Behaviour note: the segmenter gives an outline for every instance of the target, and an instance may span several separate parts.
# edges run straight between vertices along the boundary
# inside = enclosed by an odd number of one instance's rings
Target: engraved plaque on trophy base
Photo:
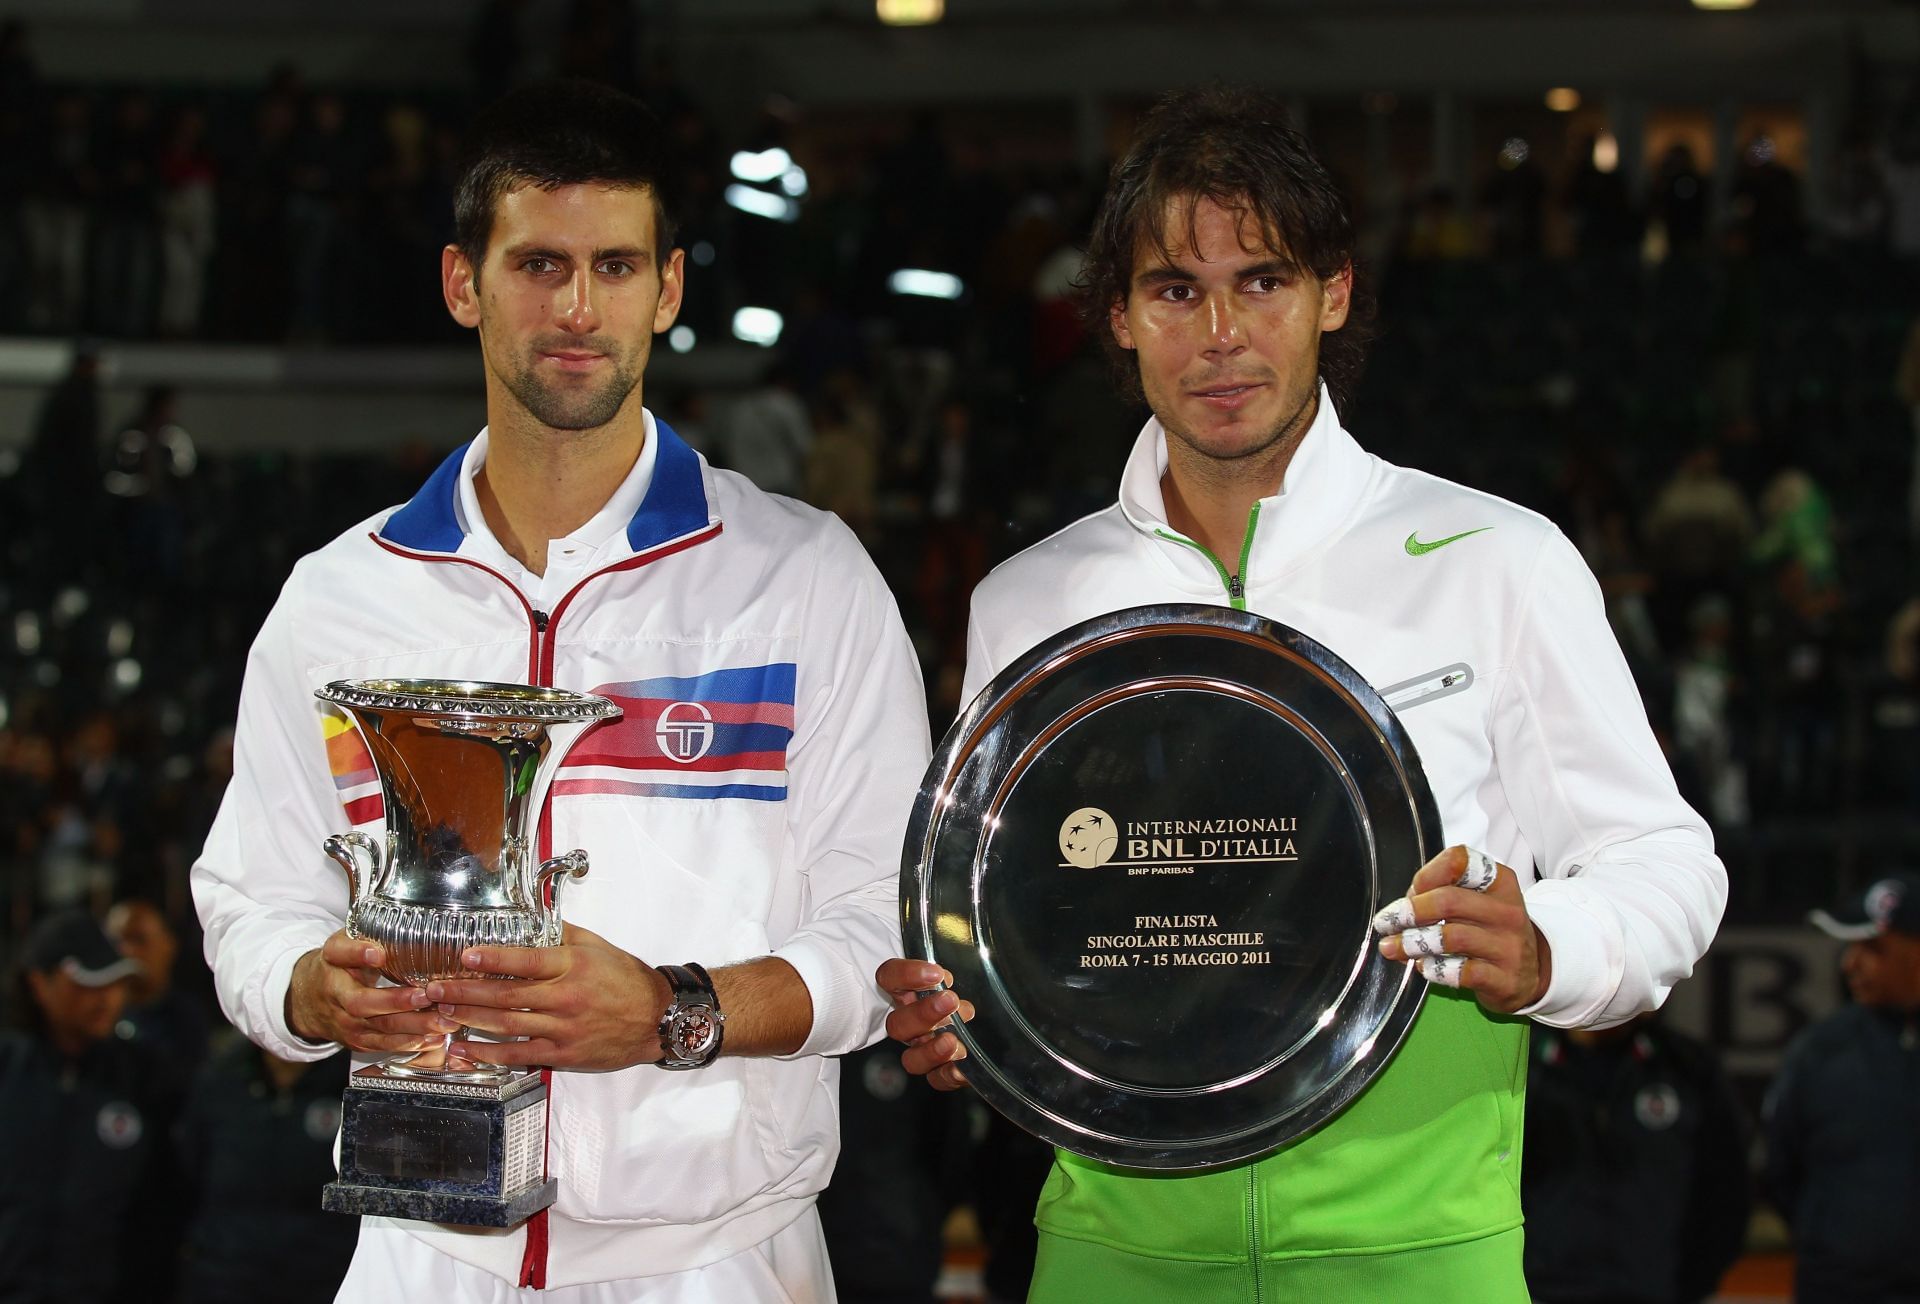
[[[321,1207],[332,1212],[404,1218],[459,1225],[511,1227],[554,1202],[557,1184],[544,1176],[547,1091],[537,1072],[511,1074],[501,1083],[439,1081],[398,1075],[372,1064],[353,1073],[343,1099],[339,1180],[324,1188]]]

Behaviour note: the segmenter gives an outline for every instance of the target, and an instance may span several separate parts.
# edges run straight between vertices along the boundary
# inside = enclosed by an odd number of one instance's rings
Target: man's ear
[[[1323,284],[1323,311],[1321,323],[1322,331],[1339,330],[1345,323],[1350,312],[1353,281],[1353,268],[1350,262]]]
[[[463,327],[474,328],[481,322],[477,298],[477,273],[463,252],[456,246],[451,244],[442,249],[442,284],[444,301],[452,318]]]
[[[683,250],[675,248],[660,269],[661,291],[654,318],[653,333],[658,334],[667,331],[673,324],[681,307],[684,293],[685,258]]]
[[[1110,306],[1109,315],[1109,325],[1118,346],[1129,351],[1134,350],[1136,346],[1126,319],[1126,307],[1124,299],[1116,298]]]

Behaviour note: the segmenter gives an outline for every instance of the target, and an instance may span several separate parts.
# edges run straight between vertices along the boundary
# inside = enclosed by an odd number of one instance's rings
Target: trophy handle
[[[589,855],[582,849],[575,849],[563,855],[541,862],[535,874],[534,908],[541,912],[554,934],[557,942],[560,921],[559,904],[560,889],[565,879],[583,877],[589,869]],[[554,880],[551,903],[547,904],[545,886],[550,878]]]
[[[379,845],[366,833],[357,830],[343,834],[330,835],[323,843],[324,851],[347,871],[351,887],[351,904],[357,906],[372,896],[375,881],[381,873],[383,859]],[[370,872],[362,873],[356,851],[364,852],[369,863]]]

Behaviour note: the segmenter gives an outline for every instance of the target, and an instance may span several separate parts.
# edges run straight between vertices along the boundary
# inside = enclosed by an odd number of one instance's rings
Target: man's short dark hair
[[[1154,247],[1169,255],[1178,241],[1194,242],[1194,206],[1203,198],[1252,217],[1274,251],[1287,257],[1303,272],[1323,281],[1354,265],[1355,237],[1347,200],[1303,136],[1289,125],[1279,102],[1246,90],[1215,87],[1167,94],[1144,118],[1127,153],[1114,165],[1092,229],[1081,286],[1083,308],[1091,328],[1106,344],[1129,395],[1141,397],[1136,361],[1113,341],[1108,319],[1112,305],[1126,301],[1140,250]],[[1346,326],[1320,337],[1319,370],[1338,406],[1343,407],[1364,363],[1368,301],[1357,276]],[[1183,232],[1169,232],[1168,221],[1184,210],[1188,228]]]
[[[654,115],[639,100],[605,86],[578,79],[534,84],[511,92],[481,112],[469,129],[454,197],[455,243],[477,272],[484,259],[499,199],[515,189],[531,185],[549,191],[570,185],[591,184],[648,190],[655,206],[655,260],[663,266],[677,235],[678,181],[667,137]]]

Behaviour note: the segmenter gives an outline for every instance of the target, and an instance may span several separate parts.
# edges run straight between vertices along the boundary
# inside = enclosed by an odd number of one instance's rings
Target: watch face
[[[670,1036],[675,1057],[686,1060],[698,1060],[707,1054],[717,1038],[718,1026],[712,1008],[704,1005],[685,1006],[676,1013],[671,1023]]]

